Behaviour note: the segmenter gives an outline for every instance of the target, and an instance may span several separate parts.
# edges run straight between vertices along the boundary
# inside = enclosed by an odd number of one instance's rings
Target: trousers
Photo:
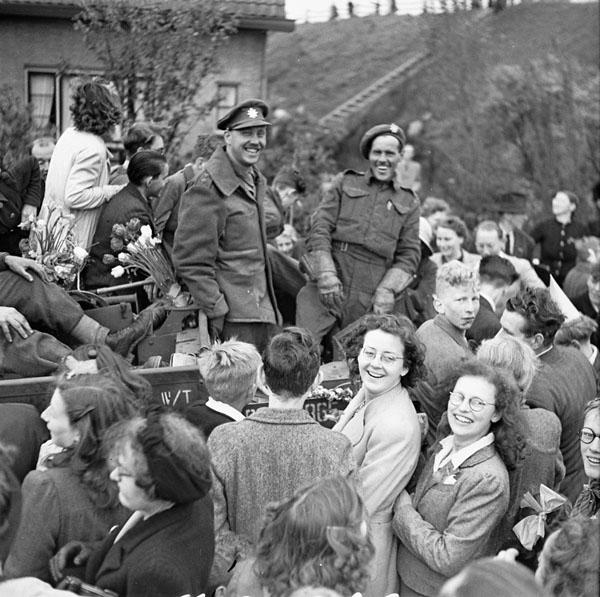
[[[332,256],[336,266],[337,274],[342,284],[345,298],[340,312],[332,312],[321,302],[316,282],[310,281],[299,291],[297,298],[296,322],[298,326],[308,329],[319,342],[337,323],[342,329],[349,325],[371,310],[373,294],[390,266],[386,260],[373,254],[359,246],[344,243],[345,247],[338,248],[334,245]]]

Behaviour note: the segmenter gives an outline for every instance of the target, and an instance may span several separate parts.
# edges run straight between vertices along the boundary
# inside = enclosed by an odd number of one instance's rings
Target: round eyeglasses
[[[399,361],[404,360],[404,357],[388,352],[379,353],[373,349],[367,348],[363,348],[361,351],[363,356],[366,360],[370,361],[374,360],[377,356],[379,354],[381,362],[387,365],[391,365]]]
[[[469,398],[467,402],[469,407],[471,411],[476,412],[481,412],[485,407],[487,405],[495,406],[495,403],[487,402],[478,397],[474,396]],[[452,404],[453,406],[457,406],[461,405],[464,401],[466,397],[464,394],[452,390],[449,394],[449,404]]]
[[[582,443],[587,444],[591,444],[596,438],[600,438],[600,434],[596,434],[591,428],[585,427],[579,432],[579,436]]]

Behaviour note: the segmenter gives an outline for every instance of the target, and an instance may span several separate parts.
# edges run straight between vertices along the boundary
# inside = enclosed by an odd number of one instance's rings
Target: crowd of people
[[[585,225],[576,220],[579,199],[569,191],[558,191],[552,200],[552,217],[524,231],[529,199],[517,191],[497,196],[494,209],[471,230],[444,199],[417,197],[423,182],[402,128],[393,123],[375,125],[363,134],[358,150],[367,163],[364,171],[345,170],[327,184],[304,238],[294,229],[290,211],[306,188],[300,171],[286,164],[269,186],[257,165],[268,140],[269,106],[256,98],[239,103],[217,122],[222,134],[210,156],[202,156],[170,176],[161,131],[147,123],[136,123],[124,134],[126,161],[111,169],[105,136],[122,118],[117,93],[101,80],[79,85],[72,105],[73,125],[54,143],[38,143],[39,158],[26,159],[17,170],[1,172],[0,263],[0,376],[54,375],[52,392],[42,413],[29,404],[0,403],[0,595],[159,597],[210,595],[234,597],[343,596],[512,596],[592,597],[599,593],[600,425],[599,378],[600,259],[597,221]],[[135,344],[165,320],[165,305],[151,296],[132,324],[115,332],[98,323],[62,288],[47,280],[43,263],[20,256],[19,242],[40,208],[42,217],[57,208],[71,215],[74,242],[90,252],[81,280],[88,290],[115,285],[107,255],[119,253],[112,230],[135,219],[163,238],[164,252],[195,307],[206,315],[212,343],[197,355],[198,369],[209,398],[178,411],[153,403],[151,385],[130,362]],[[353,395],[332,429],[318,423],[303,406],[322,381],[322,363],[335,359],[345,362]],[[246,416],[244,408],[259,396],[266,402]]]

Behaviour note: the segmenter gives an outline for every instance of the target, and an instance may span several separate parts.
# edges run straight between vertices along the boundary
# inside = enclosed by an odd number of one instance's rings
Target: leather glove
[[[343,288],[341,282],[335,273],[331,272],[325,272],[321,274],[320,273],[317,284],[321,302],[330,310],[340,310],[344,301]]]
[[[378,315],[387,314],[392,312],[395,304],[395,296],[392,290],[385,288],[378,288],[375,293],[373,299],[373,312]]]

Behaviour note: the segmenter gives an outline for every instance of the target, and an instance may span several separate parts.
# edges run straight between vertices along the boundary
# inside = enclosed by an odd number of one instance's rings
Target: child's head
[[[320,362],[320,352],[318,344],[307,330],[297,327],[289,327],[272,338],[263,355],[265,382],[272,392],[283,398],[298,398],[306,394],[314,383],[319,372]]]
[[[260,355],[254,345],[244,342],[233,340],[229,340],[222,343],[217,342],[202,354],[198,360],[199,368],[208,392],[213,399],[228,403],[239,410],[250,401],[256,388],[257,375],[262,363]]]
[[[434,307],[437,312],[445,316],[452,325],[460,330],[466,330],[471,327],[479,308],[479,281],[477,273],[472,269],[461,262],[454,260],[441,266],[438,270],[436,277],[436,292],[434,296]]]

